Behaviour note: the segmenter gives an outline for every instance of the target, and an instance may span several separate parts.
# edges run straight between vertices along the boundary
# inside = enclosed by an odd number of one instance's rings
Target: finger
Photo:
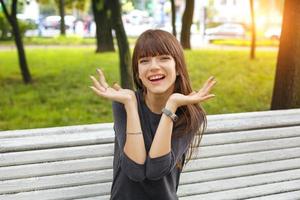
[[[192,91],[189,95],[188,93],[188,96],[191,96],[197,93],[196,91]]]
[[[100,84],[105,88],[108,88],[109,86],[106,81],[105,77],[103,73],[100,69],[97,69],[97,70],[99,77]]]
[[[215,95],[213,94],[209,94],[211,95],[207,95],[201,98],[201,102],[202,102],[215,97]]]
[[[93,86],[89,86],[97,95],[102,96],[103,96],[103,94],[100,90]]]
[[[210,92],[212,88],[217,82],[216,80],[213,80],[211,81],[201,89],[201,93],[207,95],[205,94],[209,94],[209,92]]]
[[[119,83],[114,83],[112,87],[113,88],[118,91],[118,90],[123,89],[117,84]]]
[[[95,87],[99,90],[104,92],[105,90],[105,88],[99,84],[99,83],[94,76],[90,76],[90,78],[91,78],[93,82]]]

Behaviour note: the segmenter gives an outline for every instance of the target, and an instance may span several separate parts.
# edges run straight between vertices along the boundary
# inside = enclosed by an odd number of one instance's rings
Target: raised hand
[[[113,84],[112,87],[109,86],[105,79],[105,77],[103,73],[100,69],[97,69],[97,72],[99,76],[99,82],[94,76],[90,76],[93,82],[93,86],[90,86],[90,87],[97,95],[113,101],[116,101],[121,103],[126,104],[132,101],[136,101],[135,94],[132,90],[126,89],[121,88],[117,83]]]
[[[197,92],[193,92],[188,95],[184,95],[179,93],[175,93],[170,96],[168,100],[167,105],[178,108],[178,107],[190,104],[196,104],[207,100],[214,97],[215,96],[214,94],[210,94],[210,92],[212,88],[216,83],[216,81],[212,75],[205,83],[203,87]]]

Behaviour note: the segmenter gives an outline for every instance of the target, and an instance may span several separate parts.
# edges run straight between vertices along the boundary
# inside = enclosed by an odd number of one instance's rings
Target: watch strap
[[[162,111],[164,114],[171,118],[173,122],[176,122],[178,120],[178,116],[174,113],[169,110],[170,109],[164,108],[163,107]]]

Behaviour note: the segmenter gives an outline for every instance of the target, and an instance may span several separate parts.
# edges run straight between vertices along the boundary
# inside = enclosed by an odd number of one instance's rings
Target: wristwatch
[[[178,116],[177,115],[166,108],[163,108],[162,111],[164,114],[171,118],[173,122],[176,122],[178,120]]]

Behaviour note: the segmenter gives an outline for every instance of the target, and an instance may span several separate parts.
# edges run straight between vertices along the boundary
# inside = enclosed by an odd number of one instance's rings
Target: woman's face
[[[160,56],[148,57],[144,57],[139,59],[138,62],[138,69],[139,77],[146,88],[147,89],[147,93],[160,94],[164,94],[169,95],[174,92],[174,88],[176,77],[176,67],[175,61],[173,57],[169,55],[158,55]]]

